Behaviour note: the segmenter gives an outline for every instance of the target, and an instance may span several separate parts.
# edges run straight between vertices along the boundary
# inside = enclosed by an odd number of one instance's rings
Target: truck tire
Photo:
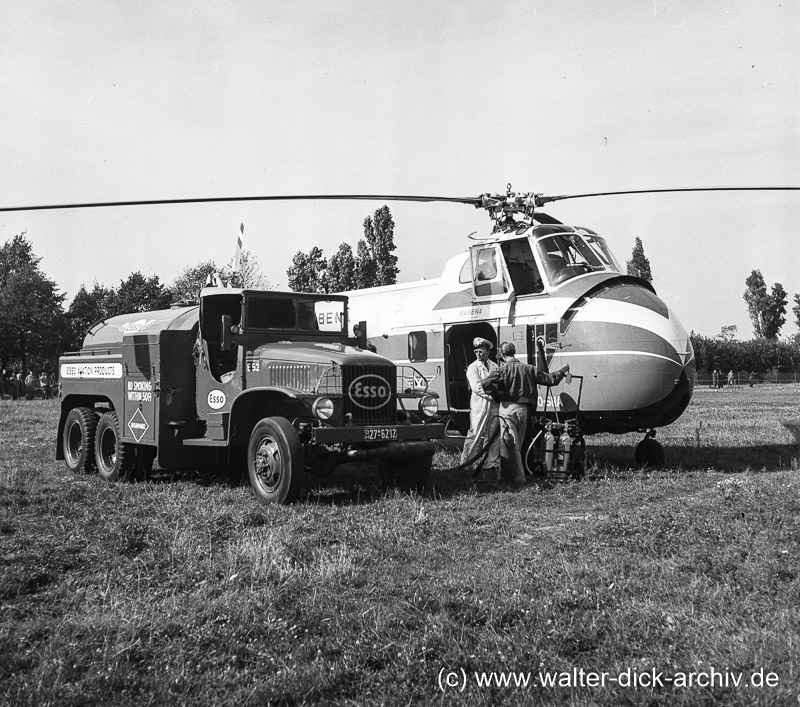
[[[304,469],[303,450],[296,430],[285,418],[269,417],[261,420],[256,424],[251,434],[247,454],[247,464],[250,484],[258,500],[264,504],[287,504],[297,499],[303,486]]]
[[[97,425],[95,437],[95,459],[98,475],[103,479],[110,482],[127,478],[132,468],[135,457],[135,451],[133,445],[121,442],[121,434],[117,412],[109,411],[101,415]]]
[[[91,473],[95,468],[94,446],[96,429],[98,422],[98,416],[91,408],[83,407],[71,408],[67,416],[62,435],[62,446],[66,465],[72,472],[85,473]]]

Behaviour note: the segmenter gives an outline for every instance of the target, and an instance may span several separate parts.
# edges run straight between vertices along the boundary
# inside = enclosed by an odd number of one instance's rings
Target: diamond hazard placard
[[[138,444],[150,427],[140,408],[137,408],[133,415],[131,417],[128,423],[128,428]]]

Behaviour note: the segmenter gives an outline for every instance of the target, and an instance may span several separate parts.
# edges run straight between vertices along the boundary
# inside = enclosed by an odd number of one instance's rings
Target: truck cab
[[[349,336],[347,296],[210,287],[202,289],[199,305],[116,317],[91,328],[80,352],[64,355],[60,362],[61,414],[57,455],[75,470],[96,470],[108,481],[148,469],[155,459],[162,468],[197,468],[240,464],[246,466],[253,490],[262,503],[288,502],[298,497],[306,475],[324,476],[344,461],[373,460],[399,484],[410,487],[424,484],[430,470],[435,440],[444,437],[444,426],[438,420],[438,396],[429,392],[426,378],[410,366],[398,366],[367,348],[365,324],[355,327],[357,335]]]

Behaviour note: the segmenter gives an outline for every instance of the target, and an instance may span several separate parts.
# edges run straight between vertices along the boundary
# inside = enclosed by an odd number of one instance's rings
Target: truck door
[[[156,408],[155,403],[157,383],[156,364],[158,360],[158,347],[157,338],[142,334],[123,337],[123,359],[127,364],[123,380],[124,387],[123,414],[120,420],[124,440],[144,444],[154,444],[156,440]]]

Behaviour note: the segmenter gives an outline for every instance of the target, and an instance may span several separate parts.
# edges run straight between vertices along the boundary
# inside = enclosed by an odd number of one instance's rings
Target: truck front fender
[[[231,445],[240,446],[248,444],[251,431],[260,419],[276,416],[291,419],[298,417],[307,417],[311,415],[310,406],[306,399],[298,396],[296,392],[290,389],[278,387],[263,387],[245,390],[236,398],[231,407],[231,414],[229,440]]]

